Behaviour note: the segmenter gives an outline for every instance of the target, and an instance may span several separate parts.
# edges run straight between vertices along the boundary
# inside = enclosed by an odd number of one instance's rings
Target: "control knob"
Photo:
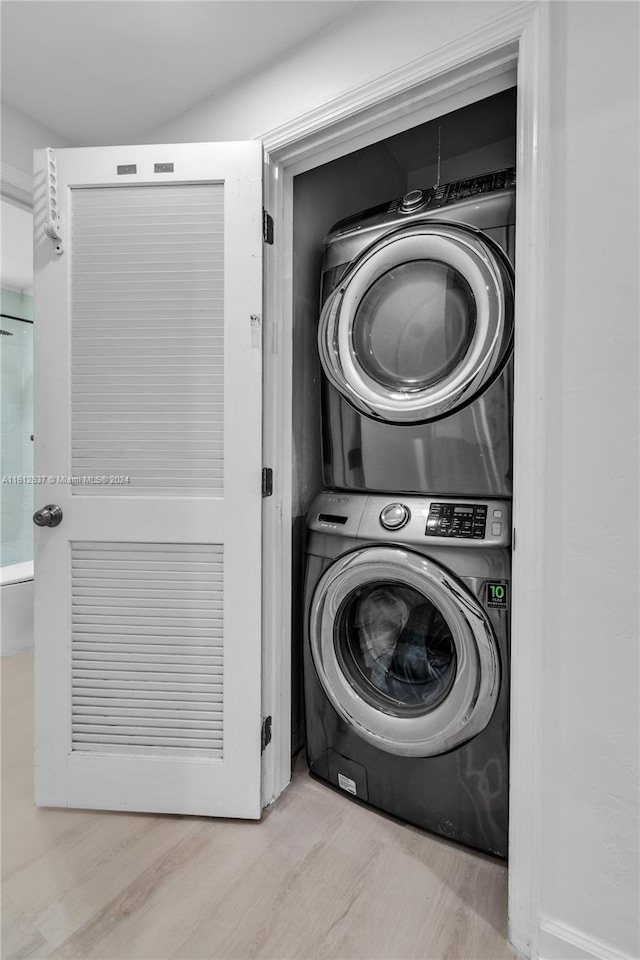
[[[380,523],[382,527],[388,530],[398,530],[405,526],[409,520],[411,515],[409,509],[406,505],[399,503],[393,503],[384,507],[380,514]]]
[[[417,189],[411,191],[404,196],[399,207],[400,212],[406,213],[413,212],[421,208],[427,204],[429,198],[425,194],[423,190]]]

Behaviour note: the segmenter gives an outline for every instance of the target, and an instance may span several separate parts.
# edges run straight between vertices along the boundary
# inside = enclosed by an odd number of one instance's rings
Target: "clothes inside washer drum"
[[[370,668],[382,657],[393,652],[400,634],[409,618],[411,606],[397,589],[382,585],[373,588],[358,599],[355,620],[359,642],[365,665]]]
[[[408,620],[396,644],[389,669],[396,678],[414,684],[421,684],[437,680],[444,675],[451,665],[454,654],[454,650],[451,633],[443,617],[434,605],[428,601],[412,609]]]
[[[361,669],[375,689],[400,704],[429,706],[439,699],[448,686],[455,663],[455,647],[451,632],[443,616],[429,600],[416,603],[419,596],[414,590],[396,585],[378,585],[359,597],[353,622],[357,632],[357,644],[361,658]]]

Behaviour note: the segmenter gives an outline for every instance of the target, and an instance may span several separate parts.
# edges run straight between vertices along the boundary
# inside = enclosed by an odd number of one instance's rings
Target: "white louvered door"
[[[35,186],[36,408],[35,418],[36,508],[56,503],[63,511],[62,523],[36,529],[36,804],[255,818],[261,813],[261,759],[262,179],[262,145],[245,143],[93,148],[37,153]],[[52,241],[45,228],[53,222],[62,238]]]

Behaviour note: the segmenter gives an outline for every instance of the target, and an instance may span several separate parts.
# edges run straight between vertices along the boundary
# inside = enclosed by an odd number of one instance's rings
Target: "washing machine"
[[[507,857],[508,797],[510,539],[510,503],[500,499],[404,497],[394,500],[384,496],[325,491],[316,498],[309,513],[305,599],[304,677],[307,756],[311,774],[354,798],[435,834],[503,858]]]
[[[515,168],[511,168],[425,190],[417,191],[339,222],[325,238],[318,343],[323,372],[323,444],[324,478],[326,487],[373,492],[509,497],[512,491],[512,359],[514,298]]]

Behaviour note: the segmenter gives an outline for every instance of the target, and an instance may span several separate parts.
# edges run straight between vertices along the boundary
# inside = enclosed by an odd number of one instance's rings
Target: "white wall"
[[[362,5],[363,9],[298,46],[289,54],[215,99],[195,107],[172,122],[159,127],[146,137],[144,142],[186,142],[196,139],[242,139],[258,137],[270,130],[332,100],[344,93],[360,86],[475,30],[489,21],[528,4],[487,0],[413,2],[376,0]]]
[[[31,176],[33,169],[33,153],[34,149],[45,147],[59,147],[72,146],[72,144],[53,131],[28,117],[2,100],[0,117],[1,129],[1,159],[3,164],[8,164],[21,172]]]
[[[3,198],[0,207],[1,241],[1,287],[31,294],[33,283],[33,219],[31,211]],[[30,179],[32,175],[34,149],[49,146],[71,146],[68,142],[52,131],[29,118],[2,100],[0,112],[1,138],[1,160],[3,166],[7,165]]]
[[[4,289],[8,289],[31,295],[33,291],[33,217],[32,212],[4,200],[0,201],[0,286]]]
[[[638,329],[638,169],[638,54],[639,8],[635,3],[551,3],[553,77],[550,289],[552,309],[551,328],[556,330],[549,366],[550,424],[548,442],[549,485],[548,572],[544,739],[543,912],[631,957],[638,957],[638,825],[638,677]]]
[[[549,358],[548,500],[545,604],[543,784],[541,954],[548,957],[638,956],[638,526],[637,482],[638,470],[638,226],[638,5],[597,1],[590,3],[551,3],[552,177],[552,215],[549,277],[555,333]],[[508,12],[514,3],[405,3],[371,4],[337,30],[328,31],[253,78],[158,130],[149,139],[160,141],[255,137],[339,95],[451,41]]]

